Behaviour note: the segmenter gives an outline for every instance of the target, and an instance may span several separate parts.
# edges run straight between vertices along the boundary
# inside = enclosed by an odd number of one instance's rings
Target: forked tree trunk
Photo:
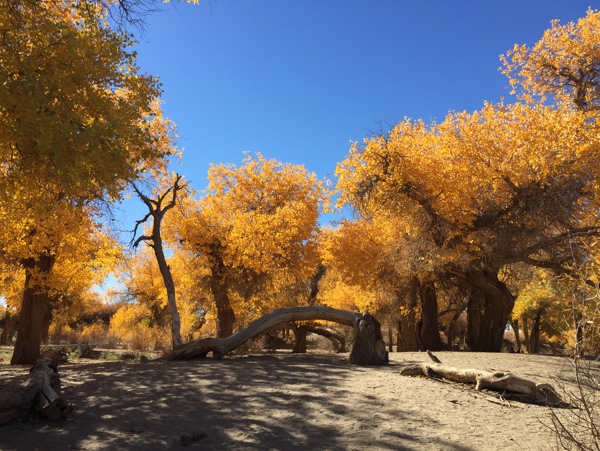
[[[24,264],[26,271],[25,286],[19,320],[17,336],[11,364],[31,364],[35,363],[40,354],[44,324],[44,319],[51,308],[51,304],[47,289],[35,281],[50,275],[56,258],[50,255],[42,255],[35,259],[28,259]]]
[[[157,360],[178,360],[199,357],[205,357],[211,351],[214,358],[219,358],[241,345],[251,338],[276,325],[296,321],[319,320],[331,321],[352,327],[355,331],[355,342],[350,357],[350,363],[361,365],[383,365],[388,363],[388,354],[385,350],[385,344],[382,339],[380,323],[369,314],[363,314],[322,306],[310,306],[308,307],[294,307],[278,309],[264,315],[229,337],[223,338],[208,338],[194,341],[183,345],[167,353]]]

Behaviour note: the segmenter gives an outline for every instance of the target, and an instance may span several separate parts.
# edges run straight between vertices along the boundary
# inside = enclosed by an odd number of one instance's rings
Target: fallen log
[[[352,327],[355,331],[356,338],[350,357],[350,363],[360,365],[383,365],[388,363],[388,354],[385,350],[385,345],[382,339],[380,323],[371,315],[347,311],[324,306],[311,306],[307,307],[292,307],[278,309],[264,315],[229,337],[223,338],[207,338],[193,341],[179,346],[155,360],[163,361],[168,360],[177,360],[201,357],[206,357],[210,351],[214,358],[220,358],[241,345],[251,338],[274,326],[284,323],[295,321],[322,320],[334,322]]]
[[[477,369],[464,369],[448,366],[441,363],[436,357],[431,354],[430,357],[437,360],[440,363],[425,363],[412,365],[401,370],[401,375],[408,376],[423,376],[433,378],[440,378],[454,382],[471,384],[475,384],[475,390],[480,391],[484,389],[489,389],[497,391],[503,391],[525,396],[528,400],[551,405],[559,405],[564,403],[561,398],[550,384],[537,384],[530,380],[515,375],[507,371],[490,372]]]
[[[37,360],[30,371],[29,378],[27,384],[4,388],[0,394],[0,425],[20,417],[27,412],[35,413],[49,420],[55,421],[61,418],[67,418],[74,409],[73,405],[68,403],[61,395],[61,384],[56,362],[50,359],[43,358]]]

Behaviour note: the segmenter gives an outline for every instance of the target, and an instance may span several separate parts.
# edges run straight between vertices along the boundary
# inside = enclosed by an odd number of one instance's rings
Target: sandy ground
[[[552,425],[548,407],[517,402],[501,405],[490,402],[490,396],[466,386],[427,379],[400,376],[400,370],[411,363],[429,361],[426,353],[391,353],[389,366],[381,367],[349,366],[347,354],[280,354],[255,355],[217,360],[210,359],[159,363],[76,361],[59,367],[64,396],[77,407],[70,420],[53,423],[42,421],[32,424],[16,422],[0,427],[0,450],[146,450],[183,449],[182,436],[198,439],[184,448],[208,450],[539,450],[556,448],[554,434],[543,424]],[[465,368],[507,370],[538,382],[556,383],[556,378],[571,369],[564,358],[535,355],[437,352],[444,364]],[[6,384],[29,369],[0,364],[0,381]]]

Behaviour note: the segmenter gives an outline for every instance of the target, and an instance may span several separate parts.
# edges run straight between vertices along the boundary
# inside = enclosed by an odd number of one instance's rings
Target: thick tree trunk
[[[331,321],[352,327],[356,333],[355,343],[350,358],[350,363],[361,365],[382,365],[388,363],[388,354],[381,336],[381,327],[375,318],[368,314],[361,314],[323,306],[312,306],[308,307],[293,307],[279,309],[264,315],[229,337],[221,338],[209,338],[198,340],[185,344],[162,356],[159,360],[176,360],[199,357],[205,357],[211,351],[214,357],[219,358],[238,347],[249,339],[276,325],[296,321],[319,320]]]
[[[298,325],[294,322],[291,322],[292,329],[294,333],[295,339],[294,349],[293,347],[292,353],[307,353],[307,341],[308,325]]]
[[[19,320],[19,327],[11,364],[31,364],[35,363],[40,354],[40,347],[42,340],[44,321],[48,309],[51,309],[51,304],[47,289],[38,281],[51,273],[55,260],[53,256],[43,255],[35,259],[28,259],[24,264],[26,272],[25,286]]]
[[[217,337],[224,338],[232,335],[235,321],[235,314],[230,304],[226,279],[226,269],[222,257],[222,248],[220,243],[215,243],[210,253],[211,265],[211,271],[210,286],[214,299],[217,312]]]
[[[409,288],[409,292],[406,305],[401,309],[401,315],[398,324],[398,333],[397,352],[411,352],[423,350],[420,345],[418,335],[416,313],[416,309],[418,301],[418,284],[416,280],[413,280]],[[402,294],[397,294],[398,298],[402,300]]]
[[[435,285],[432,281],[419,284],[419,295],[421,302],[421,319],[422,323],[421,332],[421,339],[424,349],[433,351],[444,350],[444,345],[440,338],[438,316],[438,305]]]
[[[468,343],[470,351],[489,352],[501,352],[505,330],[514,305],[514,298],[504,283],[500,282],[495,274],[481,271],[467,275],[474,288],[471,295],[475,299],[470,299],[467,314],[472,317],[468,321]]]
[[[19,417],[32,408],[46,419],[55,421],[59,419],[68,417],[73,410],[73,406],[65,401],[61,396],[61,384],[56,363],[49,359],[39,359],[31,369],[29,383],[25,386],[4,387],[0,394],[0,424],[8,422]]]

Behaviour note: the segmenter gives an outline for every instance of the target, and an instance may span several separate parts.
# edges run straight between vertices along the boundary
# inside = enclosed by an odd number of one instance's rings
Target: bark
[[[8,311],[7,310],[3,319],[3,329],[0,335],[0,345],[8,345],[12,344],[12,340],[17,326],[18,320],[18,316]]]
[[[229,300],[228,290],[226,278],[226,268],[222,256],[222,248],[221,244],[217,242],[212,247],[209,255],[211,262],[210,270],[211,270],[210,286],[214,299],[217,312],[217,337],[224,338],[232,335],[235,321],[235,314]]]
[[[17,418],[30,411],[39,413],[44,418],[55,421],[59,419],[68,417],[73,410],[73,406],[67,402],[61,395],[61,385],[56,362],[49,359],[39,359],[31,369],[28,384],[22,385],[5,387],[0,394],[0,425]]]
[[[23,263],[26,271],[25,286],[19,320],[19,324],[16,343],[10,364],[34,364],[40,355],[40,347],[42,340],[44,321],[48,309],[51,309],[51,303],[47,290],[38,282],[33,282],[50,274],[54,265],[55,259],[52,255],[40,255],[37,259],[30,258]],[[33,277],[34,273],[38,276]]]
[[[350,358],[350,363],[361,365],[382,365],[388,363],[388,355],[385,349],[385,345],[381,337],[381,327],[375,318],[368,314],[363,314],[322,306],[311,306],[309,307],[294,307],[278,309],[264,315],[232,335],[224,338],[208,338],[194,341],[183,345],[167,353],[157,360],[178,360],[199,357],[206,357],[210,351],[215,358],[220,358],[255,336],[274,326],[295,321],[320,320],[330,321],[349,326],[355,330],[356,337],[355,342]]]
[[[456,327],[458,319],[462,313],[462,310],[457,310],[454,314],[449,322],[446,333],[448,341],[448,350],[454,350],[457,348],[455,344],[456,336]]]
[[[530,338],[529,329],[528,319],[525,317],[523,317],[523,324],[524,336],[525,346],[527,353],[531,353],[531,342]]]
[[[528,400],[538,402],[554,405],[562,404],[562,400],[552,386],[548,384],[537,384],[530,380],[514,375],[507,371],[489,372],[476,369],[463,369],[447,366],[439,363],[412,365],[402,370],[400,375],[409,376],[421,376],[441,378],[455,382],[474,384],[476,390],[490,389],[494,390],[510,392],[525,396]]]
[[[520,352],[522,344],[521,341],[519,327],[519,320],[517,319],[511,319],[510,322],[512,328],[514,333],[516,345],[516,352]]]
[[[514,305],[514,298],[504,283],[500,282],[495,274],[483,271],[478,271],[467,275],[469,281],[474,288],[469,301],[467,314],[472,317],[468,321],[468,346],[471,351],[482,352],[501,352],[503,341],[504,332]]]
[[[307,341],[308,325],[298,325],[294,322],[290,323],[295,336],[295,344],[292,353],[307,353]]]
[[[444,345],[440,337],[438,317],[438,307],[436,291],[434,282],[427,282],[419,284],[419,292],[421,304],[421,320],[422,324],[421,331],[421,340],[424,349],[428,349],[433,351],[444,350]]]
[[[531,333],[531,353],[538,354],[540,353],[540,327],[541,323],[542,309],[537,308],[535,312],[535,315]]]
[[[418,286],[415,279],[410,285],[408,297],[408,304],[402,309],[400,318],[398,322],[398,333],[397,352],[410,352],[422,350],[419,344],[417,329],[416,310],[418,299]],[[403,295],[398,294],[399,298]]]

